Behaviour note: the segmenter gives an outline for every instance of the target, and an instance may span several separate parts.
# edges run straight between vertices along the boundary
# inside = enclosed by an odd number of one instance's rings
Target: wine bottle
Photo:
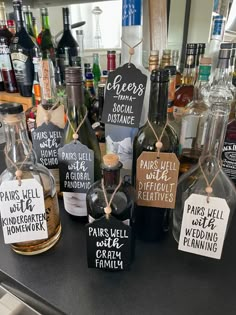
[[[9,47],[7,43],[7,38],[3,37],[0,36],[0,67],[2,75],[3,82],[5,91],[9,93],[13,93],[18,92],[16,80],[11,58]]]
[[[64,135],[62,139],[62,145],[70,144],[73,139],[74,130],[75,130],[76,130],[86,114],[87,110],[84,104],[84,96],[82,72],[81,68],[77,67],[69,67],[65,69],[66,88],[66,92],[68,99],[67,109],[67,113],[68,119],[64,131]],[[86,117],[80,128],[78,132],[78,139],[80,143],[88,148],[94,152],[94,182],[101,178],[100,162],[101,164],[101,154],[99,146],[98,141],[89,121],[87,117]],[[69,192],[63,192],[64,206],[66,211],[72,215],[79,217],[87,217],[86,193]],[[83,153],[81,151],[81,156]],[[73,126],[73,130],[71,126]]]
[[[148,120],[144,126],[140,128],[134,140],[133,151],[133,158],[132,181],[136,189],[140,188],[136,186],[137,180],[136,174],[137,170],[137,161],[141,154],[145,151],[153,152],[157,151],[156,144],[157,140],[153,131],[150,126],[149,122],[150,122],[159,138],[162,132],[163,134],[161,141],[163,145],[160,152],[167,152],[178,153],[178,138],[173,128],[166,124],[167,118],[169,70],[162,69],[164,70],[153,70],[151,74],[151,81],[150,98]],[[137,204],[136,211],[135,227],[138,238],[148,241],[158,241],[164,237],[169,228],[169,218],[170,210],[166,208],[147,206],[142,206]]]
[[[34,55],[34,48],[37,47],[36,43],[32,39],[27,32],[24,26],[24,22],[22,12],[22,0],[13,0],[13,5],[15,17],[17,31],[15,35],[12,40],[12,42],[10,46],[11,56],[16,77],[17,83],[18,88],[21,95],[31,97],[32,95],[32,88],[34,73],[34,68],[32,60]]]
[[[77,57],[79,54],[79,47],[77,42],[73,36],[71,30],[70,17],[69,13],[69,9],[67,6],[66,8],[62,8],[63,12],[63,33],[61,38],[57,46],[57,55],[60,61],[60,65],[62,77],[62,82],[64,82],[64,77],[65,67],[64,63],[65,59],[65,48],[68,48],[69,60],[69,65],[72,66],[73,64],[72,59],[73,61],[73,57]]]
[[[28,33],[32,38],[36,39],[34,33],[32,19],[32,12],[30,10],[30,6],[28,5],[23,5],[22,8],[26,29]]]
[[[26,127],[25,116],[22,105],[14,103],[0,104],[0,112],[3,116],[3,125],[7,141],[6,146],[6,160],[7,168],[0,176],[1,191],[15,191],[17,200],[8,204],[9,200],[1,200],[2,207],[1,210],[1,219],[5,218],[6,224],[3,229],[8,231],[4,232],[5,241],[10,243],[13,250],[17,253],[25,255],[35,255],[47,251],[59,240],[61,232],[61,226],[59,212],[59,208],[54,179],[47,169],[36,162],[36,156],[29,140]],[[23,214],[19,209],[24,205]],[[21,205],[17,202],[19,197],[21,201]],[[10,215],[15,206],[16,210]]]
[[[44,58],[48,57],[47,56],[47,54],[49,54],[52,61],[55,65],[55,44],[54,44],[50,29],[49,21],[48,10],[47,8],[42,8],[40,9],[41,15],[42,30],[38,36],[37,41],[40,47],[43,57]]]

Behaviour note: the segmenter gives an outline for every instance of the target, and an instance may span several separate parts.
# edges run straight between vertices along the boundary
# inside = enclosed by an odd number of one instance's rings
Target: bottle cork
[[[115,154],[110,153],[112,154],[107,154],[103,156],[103,160],[104,164],[108,167],[115,167],[119,162],[119,156]]]

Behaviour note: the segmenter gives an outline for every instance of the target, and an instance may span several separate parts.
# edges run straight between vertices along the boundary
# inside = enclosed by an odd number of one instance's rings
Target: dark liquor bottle
[[[16,24],[17,31],[14,37],[10,46],[11,56],[16,77],[18,87],[19,91],[22,96],[31,97],[32,95],[32,87],[34,75],[34,68],[33,64],[32,59],[34,55],[34,48],[37,47],[36,43],[32,39],[27,32],[24,26],[24,22],[22,12],[22,0],[13,0],[13,4]]]
[[[123,182],[115,194],[111,204],[111,214],[119,220],[124,222],[126,224],[132,226],[134,222],[134,206],[135,206],[133,189],[131,185],[127,182]],[[103,156],[103,163],[101,164],[102,174],[105,189],[109,200],[120,182],[120,169],[122,168],[122,164],[119,160],[119,157],[115,154],[107,154]],[[93,184],[87,193],[86,199],[88,211],[88,220],[90,223],[97,219],[101,218],[104,214],[104,208],[106,207],[106,203],[102,187],[101,179]]]
[[[182,82],[182,83],[176,91],[175,94],[174,105],[173,110],[174,116],[178,124],[181,124],[181,120],[184,109],[185,106],[192,101],[193,97],[193,91],[196,73],[195,68],[196,60],[197,48],[197,44],[187,44],[185,62],[185,68],[183,73]]]
[[[0,36],[0,68],[1,70],[4,87],[4,88],[7,92],[12,93],[18,92],[16,80],[11,58],[9,47],[7,43],[7,38],[3,37]]]
[[[64,83],[64,76],[65,68],[64,64],[65,56],[65,48],[68,48],[69,60],[69,65],[72,66],[73,62],[72,63],[73,57],[77,57],[79,54],[79,47],[77,42],[73,36],[71,30],[70,18],[69,13],[69,8],[67,8],[67,7],[62,9],[63,11],[63,26],[64,28],[62,36],[57,46],[57,56],[59,57],[62,76],[62,80]]]
[[[82,72],[81,68],[77,67],[69,67],[65,69],[66,89],[66,93],[68,98],[67,111],[68,120],[65,127],[64,132],[64,136],[62,140],[62,145],[70,143],[73,139],[73,134],[74,132],[70,125],[72,125],[75,131],[79,125],[82,121],[86,113],[86,108],[84,104],[84,90],[83,83]],[[101,178],[101,172],[100,168],[101,160],[101,154],[98,141],[89,121],[87,117],[80,128],[78,133],[79,137],[78,139],[82,144],[86,146],[90,149],[94,151],[94,182]],[[66,211],[72,215],[79,217],[87,217],[86,193],[63,192],[64,206]]]
[[[153,70],[151,74],[151,82],[150,97],[148,118],[154,129],[158,138],[163,133],[162,140],[163,145],[160,152],[178,153],[178,138],[172,127],[166,124],[167,118],[168,96],[169,70]],[[157,241],[163,238],[168,230],[169,226],[169,218],[170,210],[165,208],[158,208],[150,206],[149,207],[137,205],[136,210],[136,217],[135,222],[137,237],[147,241]],[[143,151],[155,152],[157,149],[155,145],[157,140],[148,122],[146,122],[144,126],[140,128],[134,140],[133,151],[133,160],[132,179],[133,185],[136,185],[136,174],[137,160]]]
[[[38,36],[37,41],[40,47],[43,57],[44,58],[46,58],[48,54],[53,62],[54,64],[55,62],[55,47],[51,33],[50,28],[49,22],[48,9],[46,8],[41,8],[40,11],[41,12],[41,16],[42,30]]]
[[[30,10],[30,6],[28,5],[23,5],[22,8],[26,29],[28,32],[28,33],[31,37],[36,39],[34,35],[32,19],[32,12]]]
[[[0,37],[4,37],[7,38],[7,45],[9,46],[11,42],[13,35],[10,30],[9,30],[7,26],[7,22],[6,15],[5,6],[4,2],[1,2],[0,5]]]

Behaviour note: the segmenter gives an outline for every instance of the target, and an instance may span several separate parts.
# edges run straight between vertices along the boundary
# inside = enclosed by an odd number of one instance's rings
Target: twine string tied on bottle
[[[109,201],[108,200],[107,194],[106,191],[104,184],[104,180],[102,177],[101,184],[104,196],[104,198],[106,203],[106,207],[104,209],[105,214],[107,219],[108,219],[110,214],[111,214],[112,210],[111,208],[111,204],[114,198],[122,183],[122,179],[121,177],[119,183],[113,192]]]
[[[131,61],[132,57],[135,53],[135,48],[143,42],[143,39],[141,39],[138,43],[133,46],[133,47],[128,44],[122,37],[121,40],[125,45],[127,45],[129,48],[129,60],[128,65],[130,66]]]
[[[160,151],[163,146],[163,145],[162,141],[161,141],[166,128],[168,124],[168,122],[167,120],[162,130],[160,137],[157,136],[156,132],[151,123],[148,118],[148,120],[147,120],[150,127],[153,132],[154,136],[155,135],[157,142],[155,144],[157,151],[157,158],[161,157],[160,156]]]
[[[73,131],[73,138],[75,144],[78,139],[79,138],[78,133],[81,127],[85,121],[87,117],[88,113],[87,109],[86,112],[82,120],[78,126],[76,130],[74,128],[67,114],[67,119],[71,128]]]

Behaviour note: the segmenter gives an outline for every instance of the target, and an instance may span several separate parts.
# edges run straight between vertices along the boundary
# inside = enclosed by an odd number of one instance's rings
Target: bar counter
[[[41,255],[28,257],[15,254],[8,245],[4,245],[1,230],[0,237],[0,269],[66,314],[71,315],[206,315],[236,315],[236,300],[235,296],[236,288],[236,216],[234,215],[226,240],[221,260],[215,260],[181,252],[177,250],[177,245],[171,234],[161,243],[145,243],[140,241],[136,241],[136,257],[129,271],[117,272],[111,272],[87,268],[84,224],[72,219],[64,210],[62,200],[60,204],[63,232],[60,240],[54,248]]]

